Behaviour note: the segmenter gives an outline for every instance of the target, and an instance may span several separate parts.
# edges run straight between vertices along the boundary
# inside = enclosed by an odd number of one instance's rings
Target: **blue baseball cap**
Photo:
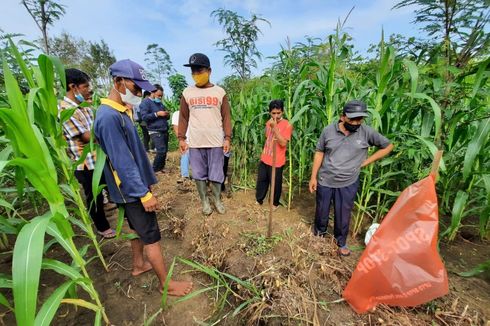
[[[125,59],[116,62],[109,67],[110,73],[112,77],[121,77],[125,78],[130,79],[137,85],[144,90],[153,92],[157,89],[147,80],[147,77],[145,71],[143,67],[137,63],[129,59]]]

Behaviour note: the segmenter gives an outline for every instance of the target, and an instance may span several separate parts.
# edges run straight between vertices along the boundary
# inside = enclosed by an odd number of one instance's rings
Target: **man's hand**
[[[312,193],[317,190],[317,179],[315,178],[311,178],[309,182],[309,187],[310,193]]]
[[[157,200],[155,196],[153,196],[147,201],[142,203],[143,206],[146,212],[153,212],[159,210],[159,205]]]
[[[186,152],[188,148],[188,145],[185,140],[179,140],[179,147],[182,154]]]
[[[169,112],[165,111],[159,111],[155,114],[157,114],[157,116],[161,117],[165,117],[169,116]]]
[[[231,149],[230,141],[229,140],[225,140],[223,144],[223,152],[225,153],[229,153]]]
[[[277,124],[277,121],[273,118],[272,117],[269,121],[269,125],[272,130]]]

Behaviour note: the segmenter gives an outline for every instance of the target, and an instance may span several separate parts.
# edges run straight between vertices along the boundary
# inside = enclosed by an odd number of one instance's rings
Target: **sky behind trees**
[[[264,57],[252,74],[259,76],[263,68],[270,66],[271,60],[266,58],[278,53],[281,45],[285,45],[288,36],[292,43],[305,42],[305,36],[317,37],[323,40],[334,31],[338,19],[344,20],[353,6],[355,7],[346,23],[346,30],[354,38],[355,50],[365,54],[370,44],[379,42],[383,27],[386,36],[395,33],[406,35],[416,35],[420,32],[409,22],[414,18],[412,8],[390,10],[396,2],[389,0],[362,1],[342,0],[290,0],[286,1],[274,0],[227,0],[214,1],[208,0],[185,0],[181,1],[167,0],[86,0],[82,1],[62,0],[62,4],[66,5],[66,14],[48,30],[50,37],[58,35],[64,31],[88,41],[106,41],[118,60],[129,58],[144,65],[144,55],[148,44],[157,43],[167,51],[177,72],[184,74],[189,82],[191,81],[189,69],[182,66],[193,52],[203,52],[209,56],[213,70],[212,80],[217,81],[232,73],[231,69],[224,66],[223,59],[224,54],[213,45],[225,36],[219,24],[209,16],[212,11],[219,8],[224,8],[234,11],[248,19],[253,12],[268,20],[271,26],[265,23],[258,24],[263,32],[257,43],[257,47]],[[27,40],[40,39],[41,35],[34,22],[18,0],[3,0],[0,15],[0,28],[7,33],[22,33]]]

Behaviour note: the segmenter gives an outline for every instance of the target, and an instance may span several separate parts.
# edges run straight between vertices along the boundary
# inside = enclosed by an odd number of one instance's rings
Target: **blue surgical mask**
[[[155,98],[152,100],[156,103],[161,103],[161,99],[159,98]]]
[[[79,94],[75,94],[75,97],[78,102],[80,102],[80,103],[85,101],[85,99],[82,94],[78,93]]]

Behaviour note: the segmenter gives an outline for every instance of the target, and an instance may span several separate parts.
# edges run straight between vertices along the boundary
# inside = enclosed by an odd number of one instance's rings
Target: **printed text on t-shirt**
[[[200,106],[200,108],[208,108],[205,106],[218,106],[219,102],[218,98],[217,97],[207,96],[199,96],[201,97],[196,97],[190,98],[189,102],[190,106]]]

